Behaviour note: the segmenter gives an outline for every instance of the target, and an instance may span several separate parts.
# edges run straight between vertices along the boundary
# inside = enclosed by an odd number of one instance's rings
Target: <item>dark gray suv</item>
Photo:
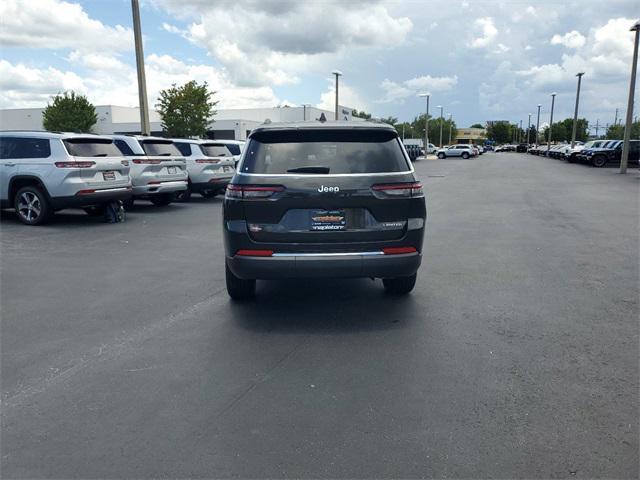
[[[298,124],[268,124],[258,127],[251,133],[236,172],[226,191],[223,214],[227,289],[230,296],[237,299],[254,296],[257,279],[320,277],[362,277],[381,278],[388,293],[407,294],[413,289],[421,259],[426,213],[424,193],[395,130],[391,126],[362,122],[307,122]]]

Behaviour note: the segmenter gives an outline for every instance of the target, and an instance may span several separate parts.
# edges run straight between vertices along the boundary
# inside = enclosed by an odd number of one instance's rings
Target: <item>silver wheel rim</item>
[[[42,207],[40,199],[35,193],[27,191],[22,193],[19,198],[18,203],[18,214],[23,218],[29,222],[33,222],[40,216]]]

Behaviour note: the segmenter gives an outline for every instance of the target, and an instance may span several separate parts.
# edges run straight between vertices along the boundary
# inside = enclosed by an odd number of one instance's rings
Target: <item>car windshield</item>
[[[115,145],[112,140],[108,139],[78,138],[71,138],[63,141],[68,152],[71,156],[88,157],[104,157],[123,156],[122,152]]]
[[[229,145],[220,143],[205,143],[200,145],[205,155],[212,157],[217,157],[224,156],[228,157],[234,155],[229,147]]]
[[[181,152],[178,149],[173,142],[169,141],[155,140],[146,140],[142,142],[142,146],[144,150],[147,155],[158,156],[182,156]]]
[[[245,173],[274,174],[283,174],[294,171],[301,173],[318,173],[341,174],[402,172],[410,170],[396,133],[387,129],[311,130],[262,131],[253,135],[248,145],[241,171]]]

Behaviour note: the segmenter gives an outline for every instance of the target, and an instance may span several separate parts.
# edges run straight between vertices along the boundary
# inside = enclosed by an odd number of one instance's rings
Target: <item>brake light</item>
[[[218,159],[196,159],[195,162],[201,164],[216,164],[220,162],[220,160]]]
[[[385,184],[378,184],[371,187],[374,192],[389,197],[400,197],[405,198],[425,196],[420,182],[411,182],[409,183]]]
[[[386,255],[404,254],[417,252],[416,248],[414,247],[390,247],[386,248],[383,248],[383,253]]]
[[[90,161],[69,161],[65,162],[55,162],[55,166],[59,168],[90,168],[94,166],[96,162]]]
[[[241,249],[236,252],[236,256],[242,256],[265,257],[270,257],[275,253],[271,250],[261,250],[245,249]]]
[[[160,164],[161,162],[161,160],[157,159],[134,159],[131,161],[135,164],[149,164],[147,165],[156,164]]]
[[[225,195],[226,198],[243,199],[263,199],[268,198],[278,192],[282,192],[286,189],[282,186],[241,185],[233,184],[228,184]]]

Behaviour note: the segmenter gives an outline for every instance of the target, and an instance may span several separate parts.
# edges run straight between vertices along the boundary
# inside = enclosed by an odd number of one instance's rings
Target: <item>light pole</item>
[[[440,130],[439,147],[442,148],[442,143],[443,123],[443,106],[438,106],[435,108],[439,108],[440,110]]]
[[[634,94],[637,70],[638,51],[640,32],[640,19],[631,27],[630,31],[635,31],[634,54],[633,52],[632,67],[630,85],[626,117],[626,121],[623,140],[623,149],[621,158],[620,173],[626,173],[628,160],[632,123],[633,116]]]
[[[144,65],[144,59],[139,8],[139,4],[138,0],[131,0],[133,18],[135,51],[136,59],[140,111],[141,135],[149,135],[150,131],[148,107],[145,70]]]
[[[423,98],[426,97],[426,106],[425,129],[425,158],[428,153],[429,141],[428,131],[429,115],[429,107],[430,93],[422,93],[418,95]]]
[[[530,141],[531,119],[531,113],[529,113],[528,116],[528,120],[527,139],[527,144],[530,145]]]
[[[538,104],[537,107],[537,114],[536,133],[536,145],[539,145],[539,130],[540,116],[541,104]]]
[[[448,114],[449,118],[449,137],[448,144],[451,145],[452,135],[452,114],[450,113]]]
[[[579,100],[581,83],[581,79],[585,72],[580,72],[576,75],[578,78],[577,90],[575,106],[573,124],[572,135],[571,148],[573,149],[575,146],[576,137],[577,133],[577,126],[578,114]]]
[[[342,76],[342,72],[338,70],[335,70],[331,73],[336,76],[335,77],[335,120],[337,121],[339,118],[339,108],[338,104],[339,98],[339,77]]]
[[[522,120],[520,120],[520,126],[518,132],[518,143],[521,143],[522,139]]]
[[[555,97],[557,94],[555,92],[551,94],[552,98],[550,117],[550,121],[548,134],[547,151],[547,156],[549,156],[552,135],[553,115],[554,109]]]

